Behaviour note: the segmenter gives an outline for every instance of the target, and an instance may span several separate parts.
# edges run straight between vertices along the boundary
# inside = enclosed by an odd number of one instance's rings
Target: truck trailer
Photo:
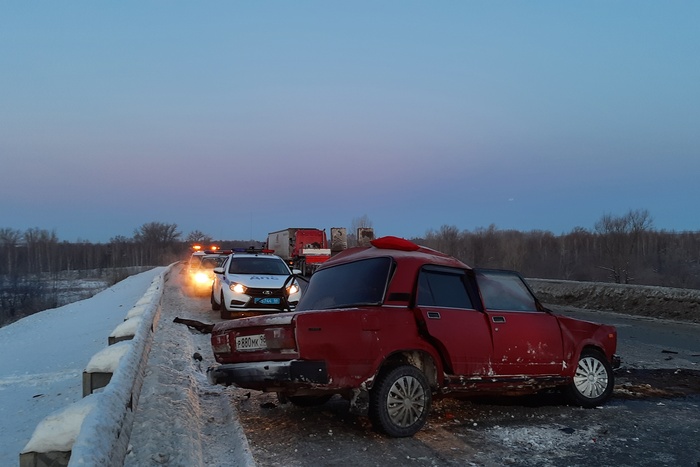
[[[323,263],[331,257],[331,251],[329,247],[325,230],[314,228],[288,228],[286,229],[269,233],[267,239],[267,248],[274,251],[274,253],[282,258],[294,269],[301,270],[303,275],[310,275]]]

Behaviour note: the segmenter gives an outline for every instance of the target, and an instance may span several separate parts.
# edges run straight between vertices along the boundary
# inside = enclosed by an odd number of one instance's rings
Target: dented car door
[[[542,307],[519,275],[512,271],[488,270],[476,270],[477,281],[484,306],[492,331],[494,352],[493,361],[494,370],[497,375],[510,376],[530,375],[535,376],[553,375],[561,373],[564,358],[563,351],[562,334],[557,318]]]
[[[470,290],[465,271],[451,268],[427,266],[420,271],[416,294],[416,310],[419,315],[419,319],[433,343],[445,357],[448,372],[456,375],[475,376],[484,376],[491,373],[492,344],[487,316],[481,311],[475,308],[474,303],[478,298],[477,294]]]

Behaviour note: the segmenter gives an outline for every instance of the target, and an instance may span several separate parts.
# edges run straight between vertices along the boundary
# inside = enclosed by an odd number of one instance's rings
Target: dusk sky
[[[416,237],[447,224],[468,231],[494,224],[498,229],[547,230],[559,235],[580,226],[590,230],[604,214],[623,215],[631,209],[648,209],[657,230],[700,231],[700,1],[373,1],[67,1],[5,1],[0,10],[0,228],[54,230],[60,240],[105,242],[118,235],[131,237],[135,229],[148,222],[176,224],[183,237],[196,229],[217,239],[264,239],[269,232],[290,227],[351,227],[352,220],[367,215],[377,234]]]

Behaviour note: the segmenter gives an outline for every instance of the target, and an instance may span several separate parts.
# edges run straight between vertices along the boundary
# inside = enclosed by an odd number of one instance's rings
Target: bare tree
[[[590,258],[590,254],[592,241],[592,234],[582,227],[576,227],[569,233],[560,237],[559,270],[559,275],[553,278],[559,278],[575,280],[578,273],[581,278],[585,269]]]
[[[475,267],[493,267],[499,264],[496,256],[500,256],[498,249],[499,240],[498,235],[498,231],[495,224],[492,224],[486,229],[482,227],[476,229],[468,238],[470,243],[471,259],[469,264]]]
[[[17,272],[17,249],[23,234],[19,230],[8,228],[2,228],[0,231],[0,251],[2,251],[2,256],[7,260],[2,266],[5,268],[4,273],[11,276]],[[0,272],[3,272],[1,268]]]
[[[24,238],[27,248],[27,252],[28,270],[38,272],[55,272],[56,267],[55,262],[56,246],[59,242],[55,231],[49,231],[37,228],[31,228],[24,232]]]
[[[461,233],[457,227],[453,225],[442,225],[438,232],[431,230],[427,232],[425,240],[426,246],[431,248],[448,254],[454,256],[463,261],[465,261],[465,242],[463,241]]]
[[[513,230],[507,230],[501,234],[502,241],[500,242],[501,256],[501,263],[503,267],[510,269],[522,271],[526,252],[524,237],[524,233]]]
[[[177,231],[177,225],[157,222],[151,222],[143,225],[134,232],[134,241],[143,245],[145,255],[141,265],[158,265],[163,263],[171,258],[181,233]]]
[[[112,268],[119,268],[137,264],[138,253],[136,251],[134,240],[121,235],[110,238],[108,249],[108,256]]]
[[[207,235],[202,232],[198,230],[195,230],[189,233],[185,239],[185,242],[189,244],[209,244],[213,243],[213,239],[211,236]]]
[[[653,222],[647,210],[630,210],[627,214],[617,217],[606,213],[595,225],[595,230],[599,237],[601,243],[603,259],[607,264],[598,267],[609,272],[614,282],[627,284],[634,280],[632,276],[632,261],[640,240],[642,233],[652,228]]]

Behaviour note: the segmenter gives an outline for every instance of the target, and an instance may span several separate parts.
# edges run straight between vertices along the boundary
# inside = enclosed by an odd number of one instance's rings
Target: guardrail
[[[120,324],[109,337],[107,344],[113,348],[105,349],[94,356],[83,373],[83,398],[63,410],[50,415],[40,422],[32,437],[20,454],[20,467],[101,466],[122,466],[126,455],[133,423],[155,330],[160,315],[164,284],[174,265],[170,265],[162,273],[155,277],[146,292],[127,314],[124,323]]]

